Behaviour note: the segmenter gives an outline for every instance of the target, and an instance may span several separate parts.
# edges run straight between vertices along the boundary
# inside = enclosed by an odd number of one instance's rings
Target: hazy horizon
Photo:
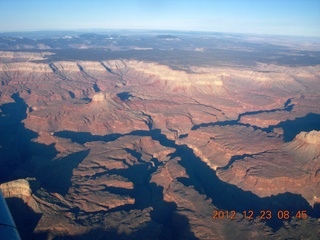
[[[131,30],[153,30],[215,32],[222,33],[236,33],[268,35],[320,37],[320,17],[319,13],[320,7],[320,1],[312,0],[303,1],[299,0],[289,1],[285,0],[275,1],[251,1],[247,0],[239,1],[230,0],[224,1],[207,1],[203,0],[197,1],[186,0],[166,1],[157,2],[144,0],[121,1],[102,1],[98,0],[92,1],[80,0],[76,2],[72,1],[45,1],[33,0],[27,1],[14,0],[0,2],[0,7],[4,10],[0,17],[0,32],[60,31],[84,31],[90,29],[94,31]]]

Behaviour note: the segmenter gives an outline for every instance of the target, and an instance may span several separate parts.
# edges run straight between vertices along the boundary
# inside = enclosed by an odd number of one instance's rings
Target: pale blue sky
[[[320,36],[320,0],[52,0],[0,0],[0,32],[15,31],[54,30],[107,29],[152,29],[175,30],[189,30],[219,32],[252,33],[259,34],[293,35]]]

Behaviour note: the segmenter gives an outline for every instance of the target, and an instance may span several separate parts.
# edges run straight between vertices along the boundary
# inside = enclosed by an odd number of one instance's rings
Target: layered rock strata
[[[146,238],[181,239],[230,239],[240,234],[245,238],[281,238],[285,227],[294,238],[298,233],[306,238],[316,236],[315,213],[308,219],[298,223],[291,219],[277,229],[267,222],[257,219],[251,221],[243,218],[243,210],[234,201],[234,193],[255,199],[261,207],[270,198],[275,198],[288,192],[312,210],[319,200],[319,127],[318,122],[320,111],[318,107],[320,67],[293,67],[259,64],[251,68],[229,67],[190,67],[188,72],[174,69],[157,63],[119,60],[96,62],[83,61],[73,62],[66,61],[47,63],[21,62],[0,64],[1,94],[1,112],[0,122],[5,134],[0,139],[1,153],[16,152],[14,156],[5,155],[15,162],[12,178],[34,177],[40,185],[32,194],[25,180],[1,185],[8,196],[34,199],[42,215],[33,232],[50,240],[59,237],[96,236],[113,239],[137,237],[143,233]],[[230,210],[237,209],[237,221],[224,218],[217,221],[212,219],[212,210]],[[301,233],[296,229],[309,229]],[[4,57],[21,57],[8,54]],[[44,57],[36,55],[32,59]]]

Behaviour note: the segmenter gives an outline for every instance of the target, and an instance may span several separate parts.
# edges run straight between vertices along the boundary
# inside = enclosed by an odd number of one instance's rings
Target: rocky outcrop
[[[23,200],[24,203],[29,207],[36,213],[41,213],[41,211],[37,203],[33,197],[29,182],[25,179],[17,179],[19,180],[15,180],[8,182],[0,184],[0,189],[2,192],[4,197],[7,198],[17,198]],[[25,213],[20,213],[23,214]]]
[[[95,102],[102,102],[106,100],[106,96],[102,93],[97,93],[99,94],[95,94],[92,98],[92,101]]]
[[[307,143],[310,144],[317,144],[319,147],[320,141],[320,131],[312,131],[310,132],[303,132],[299,133],[296,137],[296,139]]]
[[[9,182],[0,184],[0,190],[2,191],[3,195],[5,198],[14,197],[22,198],[27,197],[31,197],[32,190],[31,192],[30,186],[28,181],[24,179],[20,179]]]

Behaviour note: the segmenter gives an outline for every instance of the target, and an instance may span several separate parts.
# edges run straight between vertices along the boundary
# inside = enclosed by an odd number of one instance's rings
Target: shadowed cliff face
[[[309,132],[313,130],[317,130],[320,131],[320,114],[310,113],[306,115],[306,116],[294,119],[295,120],[288,120],[284,122],[279,123],[277,126],[273,126],[276,128],[283,128],[284,134],[284,140],[287,142],[292,141],[296,135],[303,131]]]
[[[35,171],[34,175],[38,181],[40,181],[42,186],[51,192],[55,192],[63,195],[67,194],[68,190],[71,185],[72,170],[77,167],[80,162],[89,154],[89,149],[85,151],[79,152],[74,153],[62,158],[52,160],[46,163],[36,171]]]
[[[0,156],[1,154],[0,163],[0,181],[2,182],[9,181],[15,179],[12,172],[19,168],[20,165],[25,162],[30,155],[30,151],[29,146],[30,140],[37,137],[37,133],[36,133],[25,128],[22,122],[26,117],[27,106],[23,100],[18,94],[14,94],[11,96],[14,101],[13,103],[9,103],[1,105],[0,126],[1,131],[0,142]]]
[[[7,203],[18,230],[20,235],[21,239],[24,239],[29,240],[34,239],[34,230],[36,227],[41,217],[41,214],[35,212],[28,206],[26,204],[22,199],[18,198],[6,198]]]
[[[153,62],[122,60],[105,61],[102,57],[99,62],[87,61],[86,54],[97,51],[101,55],[91,56],[98,59],[107,52],[98,50],[57,52],[56,56],[43,63],[27,62],[23,59],[0,65],[1,88],[0,123],[1,181],[23,178],[32,183],[32,197],[42,211],[41,216],[26,210],[26,215],[33,220],[23,234],[34,239],[138,239],[252,239],[280,239],[286,237],[311,239],[317,237],[319,196],[319,152],[317,137],[319,128],[319,66],[283,66],[258,62],[243,67],[226,65],[200,67],[186,64],[209,53],[189,54],[190,58],[177,63],[176,52],[172,52],[167,61],[161,54],[153,56],[149,51],[138,56],[144,59],[162,58],[162,62],[176,62],[170,67]],[[225,217],[212,219],[213,210],[237,212],[235,221]],[[273,217],[267,220],[258,218],[262,210],[272,211]],[[62,54],[71,54],[69,60],[77,57],[78,61],[54,61]],[[279,219],[276,214],[280,210],[288,210],[290,215],[289,219]],[[297,219],[296,213],[306,210],[308,219]],[[254,211],[253,219],[244,219],[244,212]],[[253,53],[242,53],[242,58],[250,57]],[[119,50],[115,56],[128,54]],[[212,59],[207,58],[202,62],[208,64]],[[20,205],[14,200],[11,205]],[[31,59],[41,58],[39,54]]]

